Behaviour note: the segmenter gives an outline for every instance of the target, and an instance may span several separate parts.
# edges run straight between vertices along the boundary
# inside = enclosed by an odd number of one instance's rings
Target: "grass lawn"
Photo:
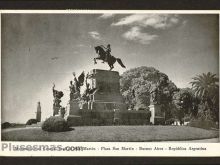
[[[79,142],[140,142],[163,141],[175,141],[188,140],[203,139],[214,138],[218,137],[218,131],[207,130],[203,129],[185,126],[83,126],[81,127],[74,127],[74,130],[65,132],[53,133],[55,132],[46,132],[38,128],[31,128],[7,130],[7,129],[2,131],[2,141],[9,141],[61,141],[68,142],[66,141]]]

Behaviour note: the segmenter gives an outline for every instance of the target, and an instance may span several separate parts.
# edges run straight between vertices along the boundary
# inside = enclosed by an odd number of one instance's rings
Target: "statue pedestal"
[[[81,116],[75,115],[69,115],[66,120],[67,120],[68,126],[78,126],[82,125],[82,121]]]
[[[69,126],[78,126],[82,124],[81,120],[80,111],[79,101],[77,100],[70,100],[69,102],[69,106],[68,115],[66,117],[67,122]]]
[[[124,111],[126,110],[126,106],[124,103],[123,98],[120,92],[120,82],[119,84],[120,77],[118,72],[114,71],[102,70],[98,69],[94,69],[90,71],[89,77],[91,84],[91,88],[96,88],[97,90],[90,97],[90,101],[88,105],[88,109],[94,112],[96,112],[99,117],[100,120],[105,120],[107,125],[110,125],[110,123],[113,123],[114,115],[114,110]]]
[[[69,105],[70,103],[69,107],[70,109],[69,110],[69,114],[67,115],[79,115],[80,107],[79,106],[79,102],[76,100],[70,100]]]
[[[89,74],[88,80],[90,85],[90,88],[95,90],[94,91],[91,95],[90,93],[90,98],[89,102],[83,103],[79,107],[79,102],[74,100],[70,101],[69,106],[70,106],[67,121],[70,126],[87,125],[113,125],[114,121],[114,112],[116,109],[121,112],[127,111],[126,110],[126,106],[124,103],[123,98],[120,92],[120,86],[119,82],[120,76],[119,78],[119,73],[115,71],[110,71],[97,69],[93,69]]]
[[[91,99],[89,105],[88,104],[88,109],[94,110],[97,111],[105,111],[105,110],[109,111],[113,111],[114,109],[125,110],[126,110],[126,107],[123,101],[123,98],[120,92],[119,73],[115,71],[111,71],[96,69],[94,69],[90,72],[89,77],[89,78],[91,82],[91,88],[96,88],[97,90],[96,92],[91,95]]]
[[[91,88],[95,88],[98,90],[92,95],[91,100],[95,102],[117,102],[122,103],[123,101],[122,96],[120,92],[120,86],[119,82],[120,76],[119,78],[119,73],[115,71],[111,71],[96,69],[92,69],[94,70],[90,71],[89,77],[91,84]]]
[[[165,112],[162,112],[161,107],[161,105],[156,104],[152,104],[149,106],[151,113],[150,122],[155,125],[161,124],[163,125],[165,121]]]
[[[59,111],[60,107],[53,106],[53,116],[55,116],[59,115]]]

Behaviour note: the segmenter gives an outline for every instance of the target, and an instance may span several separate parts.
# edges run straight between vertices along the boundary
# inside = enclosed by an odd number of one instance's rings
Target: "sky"
[[[99,61],[95,66],[92,59],[97,56],[93,46],[111,44],[112,51],[112,55],[121,58],[127,69],[122,68],[116,62],[114,70],[121,74],[127,70],[135,67],[144,66],[153,67],[168,75],[169,79],[175,83],[179,88],[190,87],[189,83],[193,77],[199,74],[210,72],[219,75],[219,65],[218,40],[219,36],[218,19],[218,15],[206,14],[134,14],[125,14],[105,13],[103,14],[2,14],[1,19],[1,77],[2,91],[1,114],[2,122],[6,121],[11,122],[24,123],[31,118],[35,118],[35,114],[37,107],[37,102],[40,101],[42,109],[42,119],[51,116],[53,112],[52,106],[53,102],[52,89],[53,82],[56,89],[64,92],[61,105],[65,107],[69,99],[69,82],[73,79],[72,72],[75,72],[77,76],[83,71],[87,72],[93,69],[109,69],[107,64],[103,64]]]

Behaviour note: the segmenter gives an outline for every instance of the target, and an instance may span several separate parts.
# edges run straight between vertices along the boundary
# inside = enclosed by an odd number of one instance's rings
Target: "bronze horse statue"
[[[109,56],[107,60],[106,59],[106,55],[107,55],[104,49],[100,46],[95,46],[97,47],[94,47],[96,52],[99,56],[95,58],[94,59],[94,64],[97,64],[96,60],[103,60],[103,62],[107,62],[110,68],[111,71],[114,67],[115,66],[113,66],[116,61],[122,66],[120,67],[126,68],[122,62],[120,58],[115,58],[114,56],[110,55]]]

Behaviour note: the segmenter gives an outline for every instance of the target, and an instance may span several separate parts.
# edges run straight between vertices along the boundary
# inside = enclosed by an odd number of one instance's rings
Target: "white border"
[[[84,14],[94,14],[111,13],[123,14],[146,13],[166,13],[173,14],[171,13],[182,14],[219,14],[220,12],[220,10],[76,10],[69,9],[65,10],[0,10],[0,13],[16,13],[37,14],[35,13],[43,14],[41,13],[47,14],[45,13],[52,14],[63,14],[67,13]]]
[[[196,156],[201,157],[207,157],[220,156],[219,147],[220,149],[220,143],[174,143],[142,142],[16,142],[0,141],[1,145],[0,156],[158,156],[173,156],[184,157],[182,156],[192,157]],[[211,10],[213,11],[205,10],[207,11],[199,10],[186,10],[188,11],[182,10],[107,10],[109,11],[103,10],[0,10],[0,14],[13,13],[36,14],[90,14],[113,13],[121,14],[144,13],[158,13],[181,14],[219,14],[220,10]],[[60,143],[63,147],[68,146],[82,146],[90,148],[96,148],[96,150],[72,151],[64,151],[60,152],[56,151],[40,151],[36,152],[32,151],[33,152],[27,151],[10,151],[8,150],[2,151],[3,142],[4,144],[21,145],[60,145]],[[122,147],[130,147],[135,149],[133,150],[118,150],[120,151],[111,150],[109,151],[101,150],[101,147],[108,147],[112,148],[113,146],[121,148]],[[154,149],[155,147],[159,147],[165,149],[162,151],[155,150],[151,151],[147,151],[139,150],[138,147],[145,147]],[[169,150],[169,147],[178,147],[187,148],[187,150],[177,150],[175,151]],[[193,148],[202,147],[207,149],[203,150],[196,151],[188,150],[189,147],[195,147]]]

